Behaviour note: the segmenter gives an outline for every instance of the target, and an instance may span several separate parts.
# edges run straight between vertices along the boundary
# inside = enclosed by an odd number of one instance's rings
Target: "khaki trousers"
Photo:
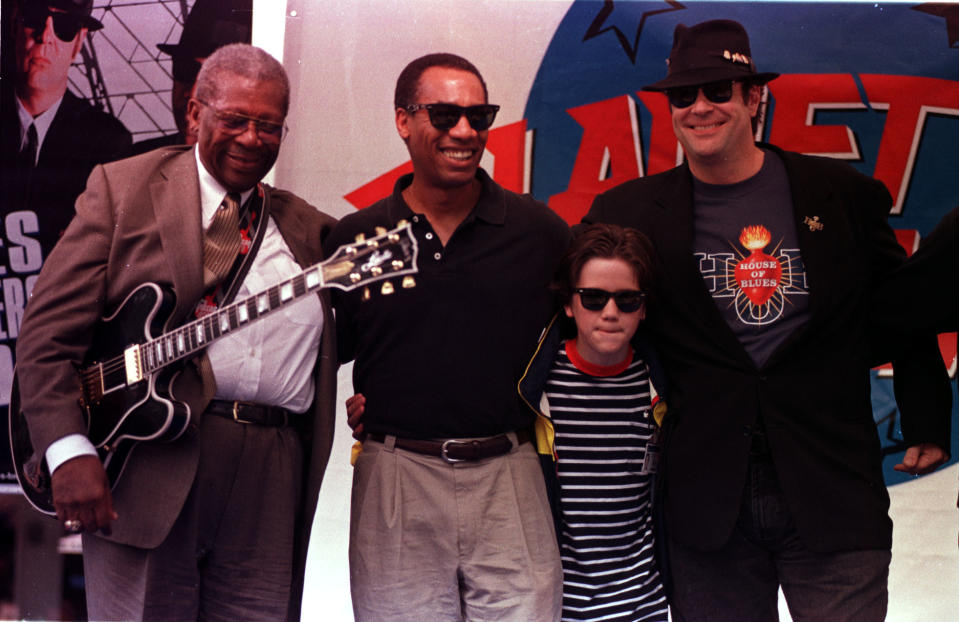
[[[514,447],[509,454],[477,461],[449,464],[441,459],[393,448],[394,437],[387,437],[385,444],[366,441],[354,467],[349,557],[353,609],[357,622],[409,620],[434,622],[460,620],[556,621],[561,614],[562,574],[555,534],[538,458],[530,442],[517,447],[514,435]]]

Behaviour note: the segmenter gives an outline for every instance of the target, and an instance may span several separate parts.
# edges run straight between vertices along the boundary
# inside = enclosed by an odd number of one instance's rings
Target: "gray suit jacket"
[[[77,215],[44,266],[27,307],[18,344],[18,375],[24,410],[35,450],[43,456],[51,442],[71,433],[85,433],[85,420],[77,403],[81,388],[75,367],[83,361],[97,320],[114,310],[134,288],[149,280],[171,288],[177,297],[173,317],[185,320],[202,294],[202,232],[198,178],[194,156],[189,147],[170,147],[95,168],[76,204]],[[143,548],[154,548],[164,539],[183,506],[198,464],[198,438],[189,432],[175,442],[162,444],[143,443],[135,448],[113,495],[119,517],[110,540]],[[332,447],[336,362],[334,324],[326,293],[321,295],[326,322],[315,368],[316,395],[312,409],[301,430],[306,458],[300,537],[297,598],[302,581],[302,567],[322,476]],[[306,267],[322,259],[321,242],[336,221],[293,195],[266,187],[272,198],[271,215],[299,265]],[[188,364],[173,386],[176,397],[188,404],[197,418],[216,389],[211,374],[201,372],[202,365]]]

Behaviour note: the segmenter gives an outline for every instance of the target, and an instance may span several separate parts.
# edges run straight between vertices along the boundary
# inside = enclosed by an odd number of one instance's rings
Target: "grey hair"
[[[225,74],[231,74],[260,82],[274,84],[280,87],[283,100],[283,112],[285,117],[289,109],[290,89],[289,81],[282,64],[262,49],[243,43],[233,43],[219,48],[203,62],[196,81],[196,98],[202,101],[209,102],[217,100],[219,93],[219,85]]]

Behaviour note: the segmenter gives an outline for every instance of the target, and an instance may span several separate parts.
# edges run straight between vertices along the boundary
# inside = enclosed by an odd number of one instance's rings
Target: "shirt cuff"
[[[46,453],[46,460],[51,476],[59,466],[70,459],[84,455],[89,455],[98,456],[96,449],[87,437],[81,434],[71,434],[60,439],[50,444]]]

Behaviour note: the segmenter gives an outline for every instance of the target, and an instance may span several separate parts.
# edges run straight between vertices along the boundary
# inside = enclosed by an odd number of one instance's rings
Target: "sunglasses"
[[[723,103],[727,102],[732,98],[734,81],[730,80],[725,80],[706,84],[668,89],[665,91],[670,104],[675,108],[686,108],[694,104],[698,96],[700,90],[708,100],[713,103]]]
[[[52,17],[54,33],[59,40],[66,42],[72,42],[83,25],[74,15],[66,13],[50,11],[45,5],[25,5],[18,19],[23,27],[42,33],[46,25],[47,17]]]
[[[408,105],[405,110],[412,113],[423,109],[427,110],[432,126],[441,131],[447,131],[455,127],[461,117],[465,115],[471,128],[477,131],[485,131],[491,126],[500,107],[496,105],[479,105],[464,107],[452,104],[437,103],[435,104],[416,104]]]
[[[614,300],[617,307],[622,313],[630,313],[638,311],[643,305],[647,294],[637,290],[623,290],[612,292],[595,288],[576,288],[573,293],[579,294],[582,306],[589,311],[600,311],[606,306],[610,298]]]
[[[248,126],[252,123],[259,138],[265,142],[280,143],[288,130],[284,123],[278,123],[223,110],[199,99],[194,100],[210,109],[216,118],[218,128],[226,134],[237,135],[247,131]]]

